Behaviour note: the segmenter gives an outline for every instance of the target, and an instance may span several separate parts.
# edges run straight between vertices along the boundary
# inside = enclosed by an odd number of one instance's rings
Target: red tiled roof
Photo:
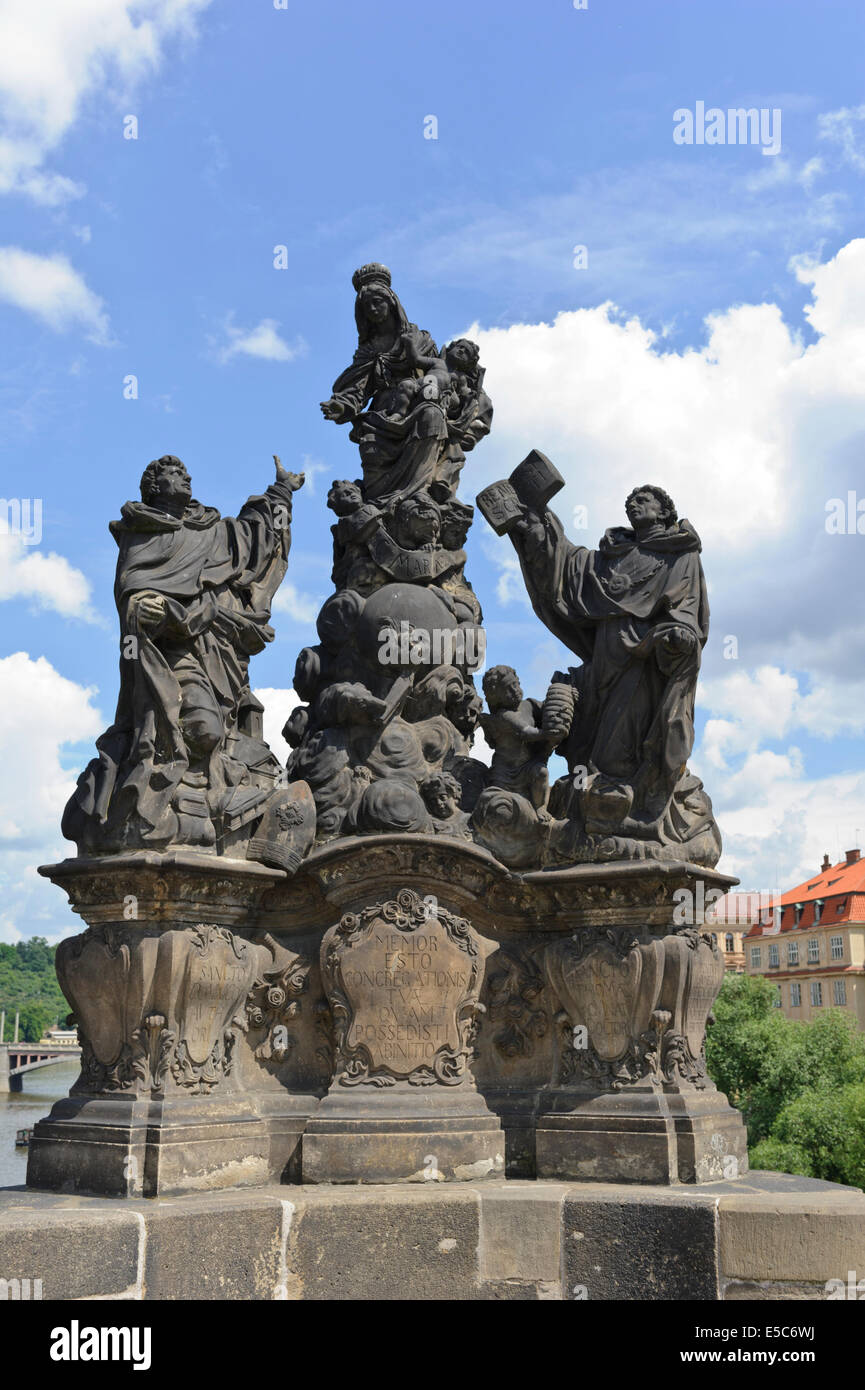
[[[852,893],[865,893],[865,859],[861,858],[851,863],[843,861],[830,867],[782,895],[779,900],[781,905],[812,901],[816,899],[826,899]]]
[[[768,918],[774,905],[781,909],[781,932],[788,932],[797,926],[801,929],[821,928],[854,921],[865,921],[865,860],[861,856],[851,862],[843,861],[828,867],[804,882],[774,898],[767,894],[730,893],[718,902],[715,908],[707,913],[707,925],[718,926],[750,923],[745,938],[777,935],[777,928]],[[814,921],[815,905],[819,901],[823,903],[819,924]],[[798,924],[793,909],[796,905],[802,908]]]

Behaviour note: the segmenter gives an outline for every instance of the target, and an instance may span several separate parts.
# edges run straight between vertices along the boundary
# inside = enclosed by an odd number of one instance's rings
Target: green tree
[[[53,1024],[55,1020],[50,1010],[40,1004],[28,1004],[20,1012],[20,1036],[23,1041],[30,1042],[38,1042],[44,1034],[46,1029]]]
[[[782,1113],[796,1097],[815,1092],[826,1095],[853,1084],[865,1082],[865,1036],[858,1032],[854,1019],[839,1010],[830,1010],[808,1023],[785,1021],[786,1027],[776,1031],[774,1047],[768,1049],[760,1076],[749,1097],[748,1119],[751,1143],[771,1135],[782,1138],[776,1126]]]
[[[708,1031],[706,1051],[709,1071],[716,1083],[742,1111],[748,1127],[751,1165],[858,1185],[865,1181],[865,1037],[848,1014],[831,1010],[806,1023],[789,1020],[774,1006],[775,986],[766,978],[727,975],[715,1006],[715,1020]]]
[[[749,1166],[753,1169],[768,1170],[811,1177],[815,1176],[808,1153],[796,1145],[785,1143],[775,1138],[769,1137],[761,1141],[749,1150]]]
[[[751,1166],[758,1168],[774,1168],[856,1186],[865,1186],[865,1082],[856,1082],[827,1091],[814,1089],[803,1091],[783,1107],[776,1119],[770,1136],[754,1147],[750,1154]]]
[[[769,981],[759,976],[727,974],[713,1009],[714,1020],[707,1031],[706,1056],[709,1073],[720,1089],[749,1117],[755,1093],[759,1093],[767,1057],[783,1047],[786,1019],[774,1006],[775,990]]]
[[[43,938],[35,937],[12,945],[0,944],[0,1009],[6,1012],[6,1041],[10,1039],[16,1011],[23,1010],[30,1005],[40,1005],[49,1011],[49,1023],[65,1017],[70,1009],[59,987],[54,968],[54,950]]]

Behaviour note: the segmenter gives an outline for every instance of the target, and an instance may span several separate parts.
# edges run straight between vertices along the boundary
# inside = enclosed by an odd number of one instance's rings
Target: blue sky
[[[461,490],[467,499],[538,445],[569,478],[560,513],[588,505],[587,544],[618,522],[629,486],[649,479],[667,487],[703,536],[713,610],[694,762],[713,797],[728,850],[723,865],[755,889],[785,888],[852,845],[865,823],[862,536],[826,534],[825,502],[865,486],[865,255],[861,206],[865,168],[864,10],[849,3],[646,3],[482,0],[460,7],[255,0],[0,0],[0,442],[5,496],[42,498],[43,530],[38,547],[0,535],[0,753],[6,770],[0,800],[0,939],[68,929],[60,894],[34,879],[33,864],[66,852],[57,827],[63,799],[114,708],[117,652],[111,589],[115,552],[107,527],[151,458],[172,451],[187,461],[198,498],[230,513],[270,479],[272,453],[311,476],[297,503],[294,547],[272,647],[254,661],[253,685],[272,694],[270,727],[279,729],[298,648],[311,638],[315,608],[330,590],[328,480],[359,471],[347,432],[323,421],[317,405],[354,350],[351,271],[369,258],[387,261],[410,317],[441,341],[474,327],[496,411],[492,434],[468,460]],[[470,576],[486,610],[490,660],[514,663],[535,695],[566,656],[527,609],[508,548],[477,521],[470,542]],[[696,105],[780,109],[781,153],[766,157],[758,146],[676,146],[672,113]],[[138,118],[138,139],[122,138],[127,116]],[[274,247],[286,246],[288,269],[274,269]],[[588,267],[574,268],[574,246],[587,247]],[[427,116],[437,117],[438,139],[423,138]],[[138,378],[137,400],[122,394],[128,375]],[[736,659],[723,656],[723,637],[736,637]]]

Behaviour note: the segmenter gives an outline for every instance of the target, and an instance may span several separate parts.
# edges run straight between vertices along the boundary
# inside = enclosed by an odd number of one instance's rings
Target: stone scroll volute
[[[665,968],[660,1007],[670,1019],[663,1046],[664,1070],[668,1080],[690,1082],[702,1089],[712,1085],[706,1070],[704,1051],[707,1021],[724,979],[724,958],[709,934],[693,927],[665,938]]]

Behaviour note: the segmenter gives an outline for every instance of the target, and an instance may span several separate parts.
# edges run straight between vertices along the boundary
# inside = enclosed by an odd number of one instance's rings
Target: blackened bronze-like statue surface
[[[288,473],[276,459],[276,480],[260,495],[250,497],[235,519],[193,500],[189,475],[181,460],[168,454],[148,465],[141,479],[141,501],[127,502],[110,528],[119,550],[114,594],[120,621],[120,690],[114,722],[97,742],[99,753],[82,775],[63,817],[62,832],[88,854],[187,845],[221,853],[261,832],[260,822],[273,799],[286,800],[287,790],[277,791],[282,769],[262,738],[262,709],[248,685],[249,659],[273,639],[269,607],[287,568],[293,493],[303,484],[303,476]],[[311,805],[307,806],[310,840],[315,826]]]

